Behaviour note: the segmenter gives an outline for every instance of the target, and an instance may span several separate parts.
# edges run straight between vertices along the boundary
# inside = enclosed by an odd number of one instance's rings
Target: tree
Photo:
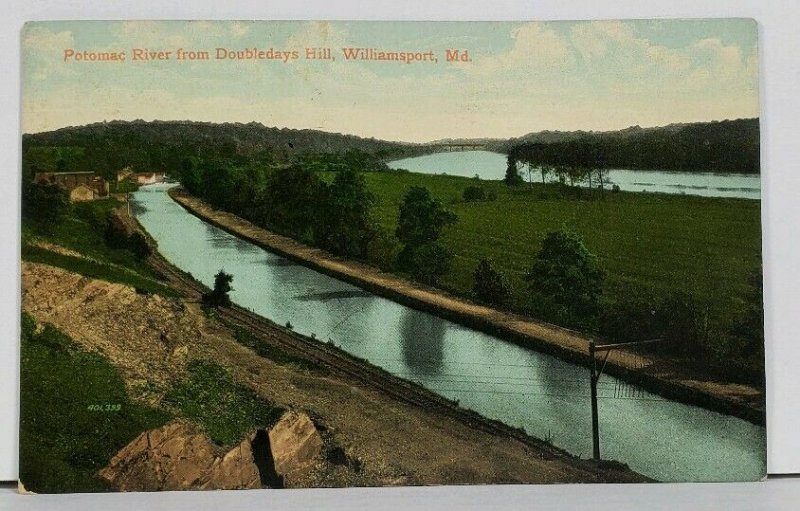
[[[561,230],[548,233],[545,237],[538,255],[526,277],[529,284],[534,310],[545,319],[564,325],[589,329],[593,328],[600,309],[600,301],[604,273],[597,265],[595,256],[589,252],[578,235],[567,231]]]
[[[425,283],[435,284],[440,276],[448,271],[452,254],[444,247],[439,244],[438,240],[443,230],[457,221],[457,216],[443,207],[440,201],[433,198],[426,187],[413,186],[407,192],[400,207],[400,213],[396,236],[404,246],[398,257],[398,267]]]
[[[483,188],[479,186],[469,186],[465,188],[462,194],[463,200],[467,202],[480,201],[486,200],[487,196]]]
[[[479,262],[473,274],[473,293],[478,300],[495,305],[504,305],[509,301],[511,294],[511,288],[503,274],[495,269],[490,260],[483,258]]]
[[[321,225],[314,230],[315,240],[320,246],[336,254],[345,256],[366,257],[369,242],[376,234],[370,220],[370,209],[374,201],[373,195],[367,191],[363,176],[354,170],[348,168],[337,172],[332,184],[325,190],[324,197],[323,213],[320,218]]]
[[[128,247],[138,260],[145,260],[152,252],[152,250],[144,235],[137,231],[135,231],[130,236],[128,240]]]
[[[325,201],[325,186],[316,174],[300,166],[294,165],[287,168],[274,170],[267,178],[266,186],[261,201],[260,220],[268,227],[282,233],[296,237],[302,241],[309,241],[314,239],[314,230],[318,225],[324,209]]]
[[[401,242],[407,245],[421,245],[428,242],[434,242],[438,240],[444,228],[456,222],[457,216],[444,208],[439,200],[433,198],[427,188],[418,186],[412,186],[405,195],[400,207],[400,213],[396,235]]]
[[[452,253],[447,248],[436,242],[430,242],[419,245],[412,246],[408,245],[402,250],[398,257],[398,266],[401,270],[406,271],[415,279],[421,282],[431,285],[436,285],[440,277],[449,271],[452,257]]]
[[[231,301],[228,293],[233,290],[231,284],[233,276],[224,272],[224,270],[220,270],[215,276],[214,287],[211,292],[203,294],[202,299],[203,304],[208,307],[227,307],[231,305]]]
[[[507,169],[505,174],[504,181],[508,186],[518,186],[523,182],[523,178],[520,176],[519,171],[517,164],[517,159],[511,153],[507,157]]]
[[[60,221],[70,208],[69,196],[66,190],[58,184],[29,182],[25,187],[22,199],[22,213],[23,219],[29,219],[43,227],[51,227]]]

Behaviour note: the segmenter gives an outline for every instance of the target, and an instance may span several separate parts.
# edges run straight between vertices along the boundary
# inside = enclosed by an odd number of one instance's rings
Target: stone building
[[[71,201],[84,201],[107,197],[109,193],[109,186],[107,181],[93,172],[37,172],[34,177],[34,181],[38,183],[44,183],[57,184],[64,187],[68,191]]]

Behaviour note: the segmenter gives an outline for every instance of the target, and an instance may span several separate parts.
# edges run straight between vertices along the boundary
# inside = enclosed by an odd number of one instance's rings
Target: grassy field
[[[166,412],[130,402],[118,370],[99,354],[82,351],[70,338],[48,325],[37,333],[32,319],[23,313],[21,333],[21,361],[20,478],[28,490],[47,493],[101,491],[108,489],[94,474],[105,466],[113,455],[142,431],[163,425],[170,417]]]
[[[146,263],[137,259],[131,251],[125,249],[108,247],[104,239],[105,220],[110,211],[121,205],[115,198],[108,199],[76,203],[72,204],[68,213],[56,225],[40,226],[23,220],[22,231],[22,237],[23,243],[29,240],[40,238],[73,250],[98,261],[128,267],[145,276],[157,277]]]
[[[55,266],[93,278],[129,285],[143,292],[160,294],[166,296],[177,296],[177,293],[159,281],[159,277],[144,261],[139,259],[128,249],[111,247],[106,243],[104,235],[106,217],[112,209],[119,207],[119,203],[114,199],[102,200],[72,204],[70,210],[56,224],[44,226],[29,222],[23,222],[22,231],[21,255],[23,260],[42,263]],[[45,241],[74,251],[87,257],[89,259],[61,254],[35,244],[38,241]]]
[[[194,360],[188,366],[189,376],[185,381],[172,388],[165,396],[165,405],[176,410],[177,414],[201,426],[213,441],[219,445],[230,447],[239,442],[247,432],[255,427],[270,427],[279,419],[284,410],[260,398],[251,390],[235,383],[227,371],[220,366],[208,361]]]
[[[397,223],[399,205],[407,189],[414,185],[425,186],[459,217],[458,223],[445,233],[443,241],[455,254],[451,270],[440,284],[459,293],[470,293],[474,268],[482,257],[488,257],[506,274],[514,288],[514,308],[525,310],[528,301],[524,277],[540,247],[541,240],[547,232],[563,228],[579,233],[606,273],[604,300],[614,303],[630,298],[660,297],[675,290],[690,292],[710,304],[711,317],[725,324],[747,291],[749,276],[761,270],[760,202],[752,200],[712,198],[679,195],[607,192],[603,200],[565,196],[558,185],[539,185],[510,188],[501,182],[483,181],[467,178],[406,173],[366,173],[365,178],[369,189],[376,196],[375,219],[384,230],[392,233]],[[496,194],[496,201],[466,203],[462,198],[463,189],[472,185],[479,185]]]
[[[179,293],[165,285],[150,278],[146,278],[135,272],[126,268],[97,262],[78,257],[60,254],[43,248],[23,243],[22,250],[22,259],[26,261],[45,264],[61,268],[92,278],[124,284],[133,287],[140,292],[178,298]]]

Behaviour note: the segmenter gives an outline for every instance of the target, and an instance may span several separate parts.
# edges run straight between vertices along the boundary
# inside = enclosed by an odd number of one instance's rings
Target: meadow
[[[556,184],[509,187],[498,181],[482,181],[472,178],[399,172],[383,173],[364,173],[367,186],[377,199],[372,211],[374,220],[381,229],[391,234],[395,229],[403,196],[412,185],[424,186],[449,209],[458,215],[458,222],[446,230],[442,241],[455,254],[450,270],[441,280],[440,286],[466,296],[471,292],[473,271],[481,258],[487,257],[507,276],[513,288],[513,308],[524,312],[530,304],[525,277],[547,232],[567,228],[580,235],[606,274],[603,293],[604,303],[612,305],[633,299],[643,301],[661,298],[675,291],[688,292],[709,305],[709,316],[716,323],[727,326],[745,299],[752,276],[761,272],[760,202],[746,199],[708,198],[696,196],[606,191],[601,198],[597,192],[572,189]],[[482,186],[495,200],[468,202],[461,198],[465,187]]]

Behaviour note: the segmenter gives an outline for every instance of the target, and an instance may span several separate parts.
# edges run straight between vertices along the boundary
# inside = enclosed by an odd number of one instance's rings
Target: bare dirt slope
[[[374,390],[289,365],[280,365],[237,343],[225,327],[203,315],[196,304],[152,295],[140,295],[127,286],[90,279],[50,266],[25,262],[22,266],[22,307],[39,322],[50,322],[88,350],[99,350],[122,372],[132,398],[158,406],[166,389],[183,377],[188,359],[207,359],[226,367],[237,381],[255,390],[259,395],[283,407],[307,412],[314,419],[329,448],[337,447],[350,463],[322,462],[306,485],[317,486],[542,482],[586,482],[619,478],[625,480],[637,479],[632,473],[605,474],[587,463],[566,456],[540,452],[513,439],[478,431],[440,413],[395,401]]]

